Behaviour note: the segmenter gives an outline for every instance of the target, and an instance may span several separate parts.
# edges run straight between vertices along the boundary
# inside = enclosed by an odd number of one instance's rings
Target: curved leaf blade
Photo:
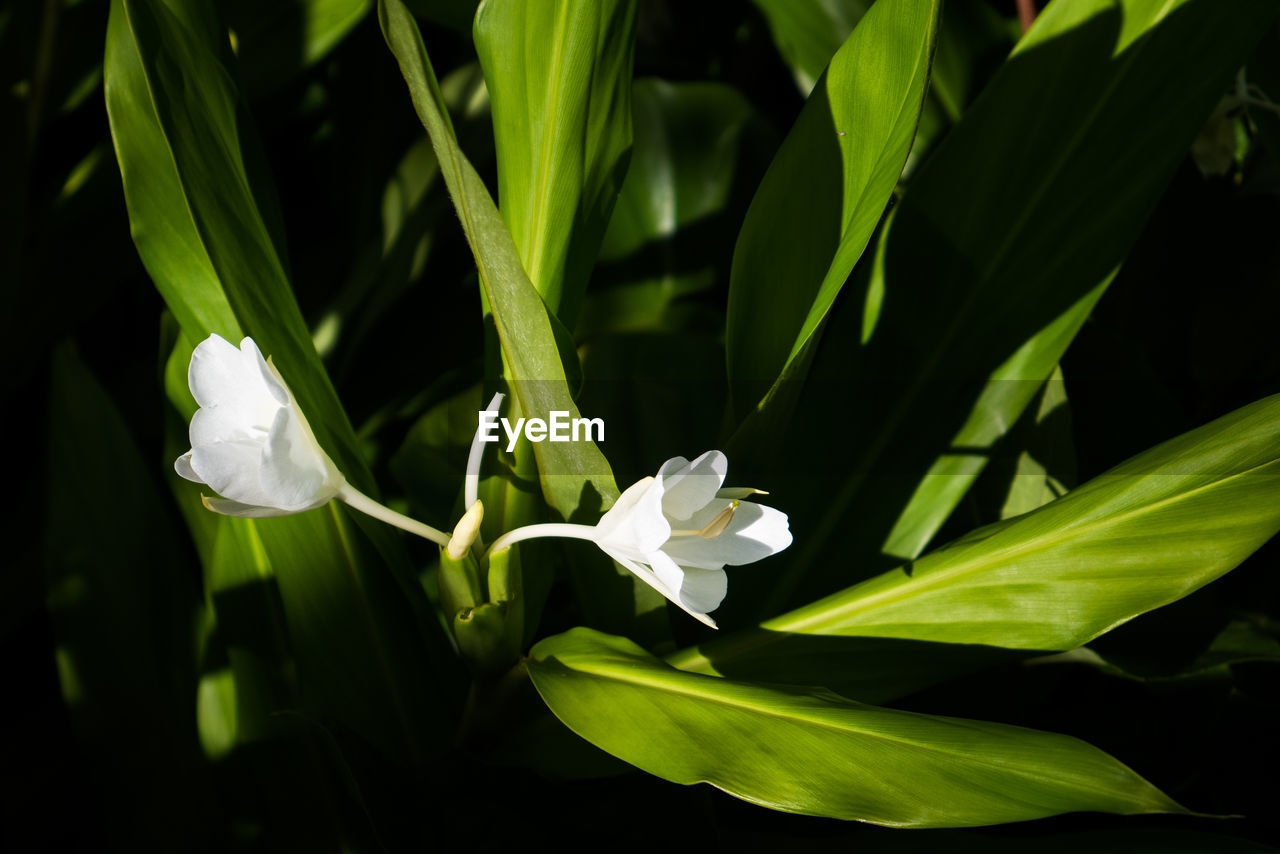
[[[544,640],[534,647],[526,664],[533,683],[551,710],[573,731],[604,750],[655,775],[683,784],[706,782],[744,800],[780,810],[902,827],[959,827],[1025,820],[1072,811],[1093,810],[1121,813],[1183,812],[1182,808],[1121,763],[1100,750],[1071,737],[1001,724],[925,715],[863,705],[817,689],[770,687],[686,673],[669,667],[628,640],[580,628]]]
[[[672,656],[668,661],[696,672],[734,672],[758,657],[770,663],[770,648],[795,636],[879,637],[1036,650],[1070,650],[1145,612],[1177,600],[1233,569],[1280,530],[1280,398],[1280,394],[1253,404],[1145,452],[1032,512],[981,529],[912,563],[763,623],[760,630],[745,632]],[[768,667],[777,671],[786,665],[775,654]]]
[[[105,64],[107,108],[135,243],[148,273],[182,328],[181,363],[166,374],[168,396],[185,419],[196,409],[186,385],[185,370],[193,344],[215,332],[233,341],[250,334],[279,365],[319,441],[351,482],[372,493],[374,486],[345,413],[319,359],[289,283],[269,180],[257,167],[261,158],[234,76],[229,44],[211,3],[115,0],[109,18]],[[241,608],[236,619],[225,610],[230,599],[243,603],[260,593],[278,598],[288,622],[272,613],[272,627],[296,659],[309,711],[335,718],[394,754],[421,758],[433,751],[433,729],[447,715],[440,698],[427,688],[446,650],[420,587],[386,572],[384,561],[397,573],[407,562],[395,533],[378,523],[334,505],[286,519],[250,520],[219,517],[198,507],[198,488],[184,481],[179,497],[206,567],[206,585],[224,628],[253,628],[267,612]]]
[[[441,170],[477,265],[483,293],[491,310],[522,415],[547,419],[551,411],[567,411],[569,419],[579,417],[556,345],[555,318],[525,273],[519,252],[484,183],[459,146],[440,89],[415,20],[400,0],[380,0],[378,11],[384,36],[404,75],[415,109],[429,136],[441,166]],[[548,503],[568,519],[580,510],[593,511],[607,507],[619,494],[607,461],[593,441],[557,443],[543,442],[533,444],[544,495]]]
[[[777,154],[748,211],[735,251],[731,275],[726,338],[728,369],[736,408],[743,414],[766,393],[772,396],[783,381],[802,379],[808,362],[800,357],[812,341],[879,222],[909,152],[923,101],[937,31],[939,4],[936,0],[881,0],[868,11],[834,57]]]
[[[993,443],[1025,410],[1105,289],[1224,87],[1278,10],[1274,2],[1245,2],[1229,17],[1211,0],[1179,0],[1158,4],[1133,0],[1050,3],[991,82],[913,179],[877,247],[878,262],[866,306],[846,300],[833,317],[808,381],[831,398],[859,401],[849,412],[845,442],[856,451],[840,476],[824,488],[809,530],[796,529],[798,548],[771,601],[775,608],[797,605],[848,584],[850,566],[871,567],[920,555],[985,465]],[[853,539],[838,536],[850,516],[862,520]]]
[[[549,307],[571,327],[625,172],[632,140],[631,83],[636,21],[636,0],[583,3],[567,0],[533,3],[518,0],[487,0],[478,8],[472,32],[490,98],[497,150],[499,206],[530,279]]]

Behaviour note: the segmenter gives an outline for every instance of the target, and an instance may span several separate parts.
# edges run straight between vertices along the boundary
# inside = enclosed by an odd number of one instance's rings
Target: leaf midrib
[[[941,747],[890,735],[846,726],[820,718],[785,712],[765,704],[749,702],[722,694],[697,691],[683,685],[654,676],[646,676],[636,670],[634,661],[626,659],[611,659],[623,664],[624,671],[610,669],[606,666],[593,667],[578,660],[572,667],[563,659],[556,658],[560,663],[577,673],[629,685],[644,687],[700,701],[708,701],[734,709],[751,712],[791,723],[831,731],[847,737],[862,737],[950,758],[957,762],[963,762],[1062,787],[1061,778],[1047,774],[1041,775],[1023,767],[988,760],[980,756],[955,752]],[[972,730],[975,722],[865,706],[870,711],[935,721],[945,726],[959,726]],[[1029,732],[1041,737],[1076,740],[1068,736],[1007,725],[991,724],[997,727],[1023,732]],[[732,684],[738,684],[718,677],[684,673],[684,678],[705,679]],[[1127,770],[1126,766],[1108,755],[1109,759]],[[1081,786],[1070,786],[1081,791],[1092,791]],[[1078,742],[1082,747],[1091,748],[1087,743]],[[781,695],[790,700],[796,699],[790,695]],[[859,708],[848,708],[855,713]]]
[[[785,621],[785,615],[761,624],[762,628],[773,631],[788,631],[814,634],[813,628],[847,624],[849,619],[874,608],[900,601],[944,582],[977,572],[1022,556],[1047,549],[1073,539],[1084,538],[1099,528],[1110,527],[1158,510],[1168,505],[1192,498],[1199,493],[1218,488],[1236,479],[1245,477],[1280,462],[1280,458],[1274,458],[1231,475],[1120,513],[1102,518],[990,554],[984,555],[927,573],[913,576],[904,576],[906,580],[884,592],[857,599],[833,610],[820,612],[807,620],[802,616],[793,622]],[[799,610],[806,611],[819,603]]]
[[[1067,145],[1058,149],[1059,155],[1044,175],[1029,203],[1021,207],[1021,214],[1011,225],[1004,240],[976,278],[974,286],[954,313],[925,365],[918,371],[872,441],[863,459],[868,461],[879,456],[898,428],[929,376],[933,374],[948,347],[958,334],[979,293],[985,291],[995,270],[1002,264],[1031,219],[1030,214],[1070,160],[1076,147],[1107,101],[1150,42],[1154,31],[1167,17],[1170,9],[1178,0],[1166,0],[1165,5],[1150,22],[1116,72],[1110,77],[1102,94],[1093,104],[1086,119],[1077,126]],[[857,493],[866,474],[864,462],[849,476],[818,527],[813,542],[825,541],[842,516],[844,508]],[[811,547],[805,551],[788,576],[795,579],[780,581],[777,590],[792,590],[812,564],[815,549]]]
[[[833,281],[832,272],[849,246],[855,241],[848,239],[849,230],[868,197],[879,166],[886,160],[886,154],[908,104],[914,101],[917,125],[921,113],[927,88],[922,81],[918,98],[907,97],[900,100],[897,112],[886,133],[867,177],[853,202],[832,262],[820,283],[815,299],[779,375],[772,384],[774,388],[784,381],[796,358],[813,337],[821,321],[827,314],[835,300],[835,294],[826,294],[829,284]],[[930,2],[930,16],[931,32],[917,52],[908,79],[908,90],[915,83],[924,56],[931,55],[937,36],[937,3]],[[848,277],[847,270],[838,280],[837,292]],[[863,251],[872,236],[869,231],[863,239]],[[904,165],[910,151],[910,144],[901,156]],[[772,387],[766,399],[774,392]]]
[[[534,216],[527,225],[526,236],[530,243],[526,263],[531,284],[542,294],[538,279],[541,274],[544,249],[548,229],[544,226],[550,190],[552,167],[552,139],[558,135],[545,133],[542,137],[542,155],[540,160]],[[544,127],[555,127],[559,110],[561,89],[559,84],[563,63],[564,32],[567,25],[567,14],[568,2],[560,1],[556,6],[555,36],[552,55],[546,77],[548,89],[544,105],[545,119]]]

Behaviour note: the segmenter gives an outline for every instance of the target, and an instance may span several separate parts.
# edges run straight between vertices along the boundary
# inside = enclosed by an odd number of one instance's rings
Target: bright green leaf
[[[763,631],[711,642],[696,655],[681,655],[679,665],[702,672],[721,672],[722,661],[759,654],[761,649],[792,634],[893,638],[1038,650],[1070,650],[1136,616],[1179,599],[1231,570],[1280,530],[1280,396],[1269,397],[1140,454],[1037,510],[981,529],[918,560],[762,624]]]
[[[631,82],[636,20],[636,0],[525,2],[521,0],[487,0],[478,8],[474,23],[474,39],[490,97],[497,151],[500,209],[531,281],[548,306],[571,326],[625,172],[632,137]]]
[[[510,369],[513,389],[523,416],[547,418],[551,410],[566,411],[571,419],[580,415],[570,395],[556,342],[554,318],[526,275],[518,251],[486,187],[458,145],[444,101],[415,21],[400,0],[381,0],[378,12],[384,35],[404,74],[417,113],[429,134],[466,237],[477,263],[481,285],[493,316],[505,360]],[[607,461],[593,442],[544,443],[534,443],[543,490],[549,504],[568,519],[580,511],[589,516],[610,505],[618,493]]]
[[[780,810],[902,827],[958,827],[1017,821],[1082,810],[1123,813],[1182,812],[1179,806],[1121,763],[1093,746],[1067,736],[1000,724],[927,715],[863,705],[819,689],[771,687],[687,673],[669,667],[628,640],[578,628],[536,644],[526,664],[534,685],[555,715],[578,735],[616,756],[662,778],[684,784],[706,782],[747,801]]]
[[[750,207],[735,248],[729,296],[726,341],[729,375],[736,412],[743,415],[787,386],[792,392],[804,376],[819,330],[881,218],[910,149],[926,87],[935,38],[939,3],[935,0],[881,0],[866,14],[835,56],[775,158]]]
[[[276,206],[234,78],[230,46],[210,3],[115,0],[110,16],[105,67],[107,106],[135,243],[149,274],[183,329],[177,367],[165,373],[170,399],[186,419],[196,406],[185,386],[185,365],[194,344],[215,332],[233,341],[251,334],[286,377],[317,438],[349,480],[365,491],[375,491],[347,418],[322,367],[290,287],[282,255]],[[295,660],[305,702],[318,714],[332,715],[392,753],[423,756],[433,749],[444,703],[430,683],[445,650],[421,590],[404,576],[406,561],[395,533],[357,513],[356,523],[335,503],[313,512],[279,519],[252,520],[217,517],[199,507],[198,488],[184,482],[177,495],[198,542],[221,631],[272,630]],[[253,700],[242,690],[237,702]]]
[[[1175,0],[1161,5],[1137,0],[1073,0],[1052,3],[911,184],[881,239],[866,305],[847,299],[833,317],[808,382],[819,391],[799,424],[831,416],[831,398],[850,401],[841,442],[852,451],[835,482],[797,496],[789,508],[797,524],[797,548],[769,603],[772,610],[809,600],[846,584],[852,572],[920,555],[984,466],[994,444],[1029,405],[1110,281],[1204,119],[1279,7],[1268,0],[1243,3],[1228,17],[1213,0]]]

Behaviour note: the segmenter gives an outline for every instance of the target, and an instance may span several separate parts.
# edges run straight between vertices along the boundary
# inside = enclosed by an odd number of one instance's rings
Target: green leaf
[[[673,83],[656,79],[637,79],[632,92],[635,136],[630,165],[607,229],[577,329],[578,338],[593,338],[606,332],[674,330],[711,312],[681,297],[708,290],[725,277],[746,187],[753,186],[762,172],[769,134],[747,99],[739,91],[719,83]],[[717,315],[702,325],[717,329],[723,320]]]
[[[871,567],[920,555],[986,463],[993,445],[1033,399],[1106,287],[1225,85],[1278,10],[1272,2],[1245,2],[1229,17],[1211,0],[1179,0],[1162,4],[1082,0],[1050,4],[996,76],[912,182],[880,240],[864,303],[847,299],[833,318],[808,383],[823,393],[799,424],[841,417],[851,458],[835,482],[796,498],[788,510],[803,521],[796,529],[798,547],[769,604],[773,609],[810,600],[848,582],[849,567]],[[856,406],[832,410],[832,399],[856,401]],[[861,520],[855,531],[847,532],[849,517]]]
[[[632,138],[631,83],[636,21],[636,0],[525,2],[521,0],[487,0],[477,11],[472,32],[491,102],[498,161],[498,194],[500,208],[532,284],[555,313],[571,327],[624,175]]]
[[[580,628],[546,639],[534,647],[526,664],[535,687],[556,716],[579,736],[645,771],[681,784],[706,782],[744,800],[775,809],[901,827],[959,827],[1025,820],[1084,809],[1120,813],[1183,812],[1182,808],[1108,754],[1072,737],[1000,724],[927,715],[863,705],[821,690],[765,686],[686,673],[669,667],[628,640]]]
[[[484,297],[491,308],[504,359],[511,372],[512,388],[524,416],[547,419],[551,411],[566,411],[570,418],[580,417],[568,387],[556,343],[553,317],[526,275],[514,242],[480,177],[457,144],[450,118],[415,21],[400,0],[380,0],[379,17],[385,38],[400,65],[420,120],[427,130],[477,265]],[[590,517],[612,503],[618,493],[607,461],[593,441],[559,443],[541,442],[533,444],[543,491],[548,503],[568,519],[580,511]]]
[[[863,18],[835,56],[772,163],[750,207],[735,249],[729,294],[726,342],[729,375],[735,408],[740,415],[777,393],[785,382],[793,387],[802,379],[819,330],[881,218],[910,149],[924,95],[936,33],[939,3],[935,0],[880,0]]]
[[[233,341],[250,334],[281,369],[321,444],[350,481],[366,492],[375,491],[347,418],[322,367],[289,284],[281,254],[275,202],[233,77],[229,45],[210,4],[115,0],[111,9],[105,65],[107,107],[135,243],[149,274],[182,328],[182,340],[166,374],[168,395],[185,420],[196,406],[185,386],[185,368],[194,344],[215,332]],[[442,696],[430,683],[446,650],[421,589],[405,576],[408,564],[394,532],[356,513],[356,525],[339,505],[281,519],[249,520],[217,517],[199,507],[199,489],[172,476],[199,547],[222,631],[274,631],[295,660],[304,704],[316,713],[334,717],[394,755],[424,756],[432,751],[444,712]]]
[[[677,664],[702,672],[720,672],[721,661],[751,655],[790,634],[896,638],[1038,650],[1072,649],[1143,613],[1179,599],[1231,570],[1280,530],[1280,396],[1272,396],[1142,453],[1038,510],[978,530],[910,564],[763,623],[763,630],[706,644],[697,655],[682,655]]]

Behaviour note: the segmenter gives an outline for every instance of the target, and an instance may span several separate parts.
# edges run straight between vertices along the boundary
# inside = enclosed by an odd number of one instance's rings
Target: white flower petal
[[[267,504],[284,508],[302,509],[326,501],[337,493],[325,494],[326,469],[309,442],[292,408],[283,406],[277,412],[262,454],[260,478],[264,492],[269,498]]]
[[[210,445],[221,442],[253,442],[261,444],[266,438],[270,427],[280,407],[272,401],[268,407],[255,412],[247,412],[242,408],[230,403],[224,405],[201,408],[193,415],[189,429],[189,438],[193,448]]]
[[[230,503],[212,508],[233,515],[280,515],[318,507],[335,497],[346,481],[321,448],[280,373],[250,337],[243,338],[238,349],[215,334],[195,347],[188,375],[190,388],[201,408],[193,415],[189,429],[192,450],[174,463],[181,476],[208,484]]]
[[[692,610],[682,602],[677,594],[666,587],[658,578],[650,567],[606,547],[602,543],[601,548],[616,561],[652,587],[670,601],[695,618],[712,628],[717,628],[715,621],[705,614]]]
[[[671,528],[662,511],[662,483],[654,478],[645,478],[628,489],[596,525],[596,542],[616,544],[632,553],[643,553],[655,550],[670,537]]]
[[[233,400],[242,395],[246,384],[240,350],[217,334],[212,334],[195,347],[189,364],[188,383],[194,398],[201,407],[214,406]]]
[[[673,594],[673,598],[683,604],[683,600],[679,596],[683,581],[683,572],[673,559],[661,551],[655,551],[645,554],[643,562],[651,567],[658,580]]]
[[[280,508],[247,504],[227,499],[207,496],[202,496],[202,503],[209,510],[224,515],[246,518],[262,518],[286,515],[292,512]]]
[[[264,387],[276,402],[281,405],[290,405],[293,401],[293,396],[271,359],[263,357],[259,348],[251,338],[245,337],[241,343],[241,350],[247,360],[257,371],[262,380]]]
[[[768,554],[775,554],[789,547],[793,540],[787,515],[775,508],[744,501],[739,507],[738,512],[723,535],[755,542],[768,549]],[[725,561],[733,566],[744,562],[738,560]],[[747,512],[742,512],[744,508],[748,508]]]
[[[690,613],[706,613],[720,606],[727,591],[727,574],[721,569],[709,569],[679,566],[667,553],[661,551],[646,555],[646,562],[653,568],[655,575],[664,586],[676,594],[675,602]]]
[[[787,515],[773,508],[749,502],[740,502],[725,530],[717,536],[707,539],[696,535],[673,537],[661,549],[681,565],[709,569],[714,569],[729,565],[741,565],[763,559],[788,547],[792,541]],[[688,522],[691,528],[701,528],[713,520],[732,501],[716,498]]]
[[[262,447],[259,443],[244,441],[228,441],[192,448],[190,466],[201,480],[222,496],[247,504],[266,505],[271,503],[263,489],[259,477],[261,463]]]
[[[183,478],[196,483],[205,483],[194,470],[191,463],[192,452],[189,451],[175,460],[175,470]]]
[[[681,598],[692,610],[707,613],[719,607],[726,595],[728,576],[724,569],[708,569],[692,567],[682,567],[685,576],[680,591]]]
[[[701,455],[690,464],[680,456],[667,461],[660,470],[658,479],[664,485],[663,511],[669,519],[686,520],[711,501],[723,484],[728,468],[727,456],[717,450],[711,450]]]
[[[597,540],[609,537],[615,530],[619,528],[644,495],[654,479],[647,477],[633,484],[624,491],[609,510],[603,515],[596,526]]]

